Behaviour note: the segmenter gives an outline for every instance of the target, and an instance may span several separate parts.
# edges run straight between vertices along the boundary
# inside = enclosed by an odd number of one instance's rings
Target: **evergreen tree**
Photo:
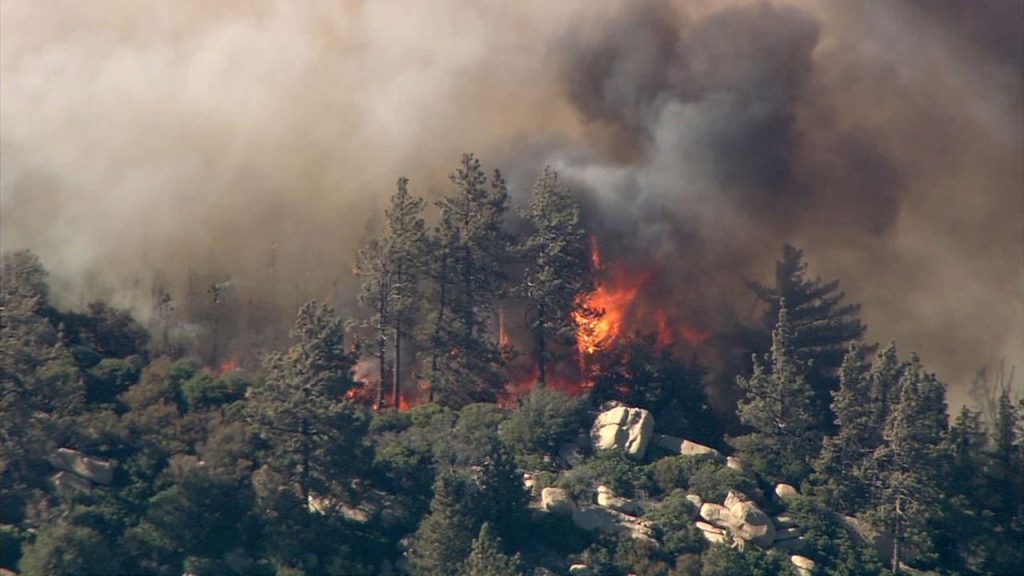
[[[0,414],[0,488],[4,493],[3,504],[0,508],[0,519],[5,523],[20,521],[22,497],[29,486],[36,483],[39,475],[33,469],[50,451],[64,444],[75,429],[75,418],[85,406],[85,385],[75,361],[63,344],[60,328],[47,319],[53,312],[48,300],[47,272],[35,255],[27,251],[3,253],[0,271]]]
[[[924,373],[916,356],[902,373],[897,388],[891,397],[892,405],[885,423],[882,445],[875,451],[873,461],[875,472],[873,520],[876,526],[893,537],[891,568],[894,574],[898,574],[908,551],[926,552],[928,548],[928,520],[937,515],[937,505],[941,496],[938,483],[942,468],[939,451],[946,432],[947,422],[944,387],[932,374]]]
[[[375,356],[378,362],[378,384],[374,406],[378,409],[383,407],[385,386],[388,381],[387,359],[388,343],[388,332],[391,324],[390,309],[390,300],[391,284],[393,280],[392,263],[390,259],[390,242],[386,239],[372,239],[366,246],[360,249],[357,258],[357,269],[361,282],[361,289],[359,295],[359,304],[374,311],[367,323],[376,334]]]
[[[408,190],[408,178],[399,178],[396,190],[385,213],[387,231],[384,236],[370,240],[358,253],[357,270],[361,280],[360,304],[373,311],[369,324],[377,336],[376,356],[379,364],[379,383],[376,404],[378,408],[383,406],[386,386],[391,385],[391,406],[396,409],[399,405],[402,369],[401,365],[403,345],[407,341],[420,304],[420,280],[426,240],[425,224],[422,215],[424,200],[412,197]],[[388,367],[389,343],[392,362],[390,371]]]
[[[819,277],[811,279],[807,277],[807,265],[803,260],[803,251],[786,243],[781,260],[777,260],[774,285],[769,286],[753,281],[746,282],[758,299],[766,305],[762,325],[758,327],[746,327],[744,331],[747,343],[757,354],[766,351],[771,344],[769,335],[783,305],[788,308],[792,328],[791,341],[795,358],[806,365],[808,383],[814,391],[816,402],[814,414],[820,414],[816,425],[826,430],[831,428],[831,417],[825,416],[832,401],[830,393],[838,387],[837,371],[840,367],[849,344],[860,340],[867,328],[858,319],[860,304],[845,303],[845,293],[839,290],[840,280],[825,282]]]
[[[876,425],[877,402],[873,395],[875,389],[870,373],[871,367],[862,359],[863,351],[854,344],[849,350],[840,370],[840,388],[833,393],[834,401],[831,407],[836,416],[837,435],[824,438],[821,455],[815,463],[817,491],[829,505],[840,511],[852,513],[862,509],[870,503],[870,484],[864,479],[864,464],[881,444],[881,428]]]
[[[454,576],[471,549],[471,543],[476,532],[476,525],[470,512],[465,507],[472,488],[466,480],[450,472],[444,472],[439,475],[434,486],[434,496],[430,505],[430,513],[423,519],[414,535],[408,553],[412,576]]]
[[[472,154],[464,154],[459,168],[449,177],[455,188],[453,194],[437,202],[442,217],[432,236],[431,247],[434,257],[429,275],[432,282],[430,333],[426,347],[431,357],[429,376],[431,383],[431,397],[438,391],[445,403],[458,406],[474,401],[494,401],[497,390],[505,383],[501,355],[491,331],[498,303],[504,292],[506,280],[504,269],[511,240],[502,230],[503,220],[508,208],[508,193],[501,173],[495,172],[489,188],[479,161]]]
[[[534,232],[524,243],[523,250],[529,261],[523,282],[523,291],[533,306],[528,317],[528,324],[535,337],[539,385],[546,384],[549,361],[556,359],[553,352],[560,347],[574,347],[578,318],[594,316],[596,312],[583,305],[584,296],[595,289],[585,231],[580,221],[580,210],[570,192],[559,185],[557,173],[546,167],[533,189],[533,196],[524,217],[533,225]]]
[[[292,336],[297,342],[285,355],[273,354],[266,359],[267,377],[250,388],[247,409],[248,417],[266,446],[264,464],[274,470],[306,502],[312,493],[337,497],[346,497],[347,481],[353,475],[362,456],[361,435],[366,425],[363,417],[351,403],[343,399],[356,384],[351,376],[355,357],[344,350],[344,332],[340,321],[329,307],[309,302],[299,310]]]
[[[988,487],[989,501],[986,507],[990,510],[992,527],[995,536],[1006,543],[1019,542],[1024,535],[1024,444],[1021,437],[1021,404],[1014,405],[1011,399],[1009,387],[1004,387],[1000,393],[997,402],[996,415],[991,434],[991,448],[984,476]],[[1018,547],[1016,554],[1009,556],[1020,561],[1024,555]]]
[[[459,576],[520,576],[524,574],[520,568],[521,563],[519,554],[509,557],[503,552],[501,540],[494,534],[489,523],[484,523],[481,527],[478,536],[473,542],[470,554],[463,564],[459,572]]]
[[[530,499],[529,493],[523,485],[523,474],[517,468],[514,456],[509,449],[499,442],[494,442],[490,448],[479,469],[474,499],[478,503],[474,507],[477,519],[492,525],[495,531],[509,543],[516,544],[524,541],[528,535],[525,529],[529,522],[528,506]]]
[[[774,331],[771,354],[762,362],[755,358],[753,375],[749,378],[738,377],[738,382],[745,395],[738,405],[738,414],[742,422],[756,430],[753,434],[739,441],[740,447],[751,453],[751,465],[768,476],[794,482],[805,476],[812,453],[817,453],[816,436],[812,431],[813,421],[813,393],[807,383],[803,364],[795,355],[792,340],[792,329],[785,302],[779,310],[778,322]]]
[[[391,251],[390,255],[393,278],[390,295],[390,324],[393,352],[393,376],[391,389],[392,395],[391,404],[396,410],[399,406],[401,386],[403,346],[409,338],[421,304],[420,282],[422,278],[424,251],[427,246],[425,225],[422,215],[425,203],[423,199],[411,196],[408,190],[408,178],[399,178],[397,185],[398,189],[385,213],[389,234]]]

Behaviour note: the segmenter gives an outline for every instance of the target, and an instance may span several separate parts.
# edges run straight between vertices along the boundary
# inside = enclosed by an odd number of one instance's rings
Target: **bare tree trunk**
[[[538,322],[537,337],[538,359],[538,383],[541,387],[546,385],[547,349],[545,326],[545,313],[543,304],[538,305]]]
[[[374,408],[378,410],[383,406],[384,398],[384,388],[388,380],[387,375],[386,355],[387,351],[387,344],[385,332],[387,328],[387,288],[385,283],[381,282],[378,307],[379,316],[378,331],[378,348],[377,353],[379,364],[379,376],[377,396]]]
[[[437,373],[439,369],[439,352],[438,347],[442,326],[443,326],[447,295],[446,293],[447,271],[448,255],[445,251],[441,257],[441,268],[439,277],[440,287],[438,316],[436,320],[432,348],[430,387],[428,393],[428,401],[433,403],[435,395],[435,387],[437,379]]]
[[[395,337],[394,348],[393,371],[392,394],[392,405],[397,410],[400,404],[400,393],[401,345],[402,335],[401,322],[396,320],[394,339]]]
[[[901,532],[902,526],[901,520],[902,508],[902,495],[897,495],[895,503],[895,518],[893,534],[892,571],[894,576],[900,575],[900,567],[902,551],[902,536]]]

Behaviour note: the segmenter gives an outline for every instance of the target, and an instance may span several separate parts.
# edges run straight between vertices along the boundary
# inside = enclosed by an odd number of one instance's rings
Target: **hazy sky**
[[[0,239],[3,249],[32,247],[70,293],[116,293],[126,280],[160,268],[179,278],[188,267],[227,270],[254,293],[264,284],[270,244],[279,245],[279,264],[293,282],[347,284],[355,247],[401,174],[411,177],[413,192],[436,198],[462,151],[473,150],[491,167],[507,169],[514,194],[523,195],[546,162],[554,166],[585,197],[591,224],[611,246],[661,268],[678,286],[679,305],[713,328],[746,316],[741,276],[766,277],[786,240],[804,247],[816,273],[842,279],[850,299],[861,302],[872,340],[896,338],[903,352],[920,351],[925,364],[961,391],[975,369],[1006,359],[1024,370],[1024,49],[1021,0],[817,1],[544,2],[181,0],[6,0],[0,6]]]

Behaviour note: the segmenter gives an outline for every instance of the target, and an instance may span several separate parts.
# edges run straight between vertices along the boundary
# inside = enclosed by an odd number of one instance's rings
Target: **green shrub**
[[[643,466],[631,460],[619,450],[606,450],[598,452],[579,466],[563,474],[557,486],[567,489],[576,499],[592,500],[597,484],[604,484],[617,494],[626,497],[633,497],[638,490],[647,488],[649,483],[646,471]]]
[[[91,403],[103,403],[112,402],[123,392],[139,381],[140,372],[133,363],[123,359],[106,358],[101,361],[87,373],[86,384],[87,401]]]
[[[693,519],[696,513],[695,507],[686,497],[686,491],[677,488],[664,499],[659,507],[645,514],[644,518],[653,522],[663,544],[665,553],[674,556],[686,553],[698,553],[704,549],[706,541],[697,528],[693,525]]]
[[[535,387],[530,393],[521,398],[519,406],[501,426],[501,438],[518,454],[555,454],[560,445],[576,437],[583,425],[584,411],[584,402],[582,398],[569,396],[558,390],[546,387]]]
[[[729,490],[736,490],[752,497],[758,489],[755,482],[740,472],[716,462],[708,461],[694,461],[688,476],[688,491],[698,495],[704,500],[710,502],[723,502]]]

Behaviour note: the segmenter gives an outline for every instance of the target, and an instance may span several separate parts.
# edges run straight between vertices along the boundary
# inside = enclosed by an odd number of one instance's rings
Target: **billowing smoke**
[[[1024,48],[1021,0],[942,1],[610,2],[509,3],[419,2],[155,1],[34,2],[14,0],[0,4],[0,238],[4,249],[31,246],[55,274],[71,304],[100,295],[150,311],[152,271],[162,271],[178,304],[229,278],[236,281],[225,305],[254,308],[271,299],[287,306],[306,298],[351,300],[353,252],[400,175],[410,176],[415,192],[437,198],[461,151],[474,150],[491,167],[507,168],[514,191],[521,195],[546,162],[586,195],[587,213],[609,257],[626,254],[658,267],[676,305],[700,328],[713,329],[752,319],[741,277],[767,278],[784,241],[804,247],[816,274],[843,279],[850,299],[863,303],[870,339],[895,339],[961,390],[977,368],[1000,359],[1024,367]]]

